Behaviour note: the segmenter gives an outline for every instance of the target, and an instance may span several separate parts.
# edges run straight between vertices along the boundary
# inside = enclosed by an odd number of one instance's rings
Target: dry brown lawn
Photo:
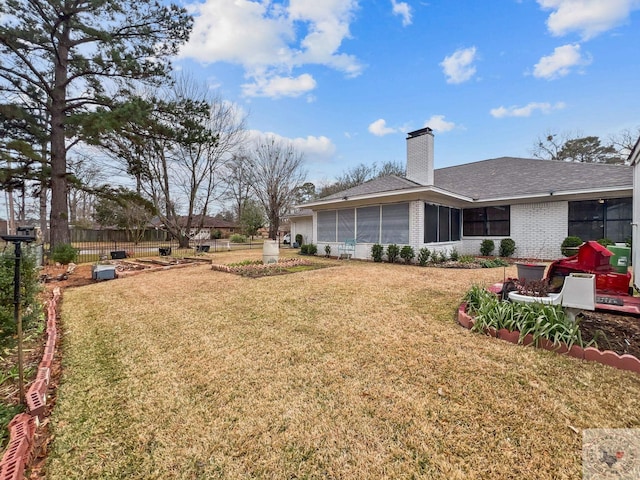
[[[206,266],[154,273],[67,290],[63,301],[64,371],[51,424],[55,436],[47,465],[48,479],[399,479],[422,478],[463,479],[573,479],[581,477],[582,428],[636,428],[640,426],[640,376],[471,333],[455,324],[454,313],[464,292],[474,283],[488,284],[503,279],[503,269],[455,270],[349,261],[330,261],[335,267],[279,276],[251,279],[215,271]],[[259,257],[260,251],[214,255],[217,263]]]

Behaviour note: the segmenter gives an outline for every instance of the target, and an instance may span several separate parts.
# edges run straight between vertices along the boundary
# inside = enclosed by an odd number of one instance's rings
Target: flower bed
[[[212,267],[213,270],[236,274],[252,278],[290,273],[295,271],[308,269],[321,268],[321,265],[316,264],[306,259],[289,258],[291,259],[283,259],[273,263],[266,264],[259,260],[255,261],[247,261],[224,265],[225,264],[213,264]]]
[[[640,374],[640,359],[632,355],[626,354],[621,355],[609,350],[602,351],[593,346],[585,346],[582,339],[578,325],[568,326],[563,320],[547,321],[539,314],[535,320],[535,327],[527,327],[527,323],[504,307],[502,316],[495,316],[489,321],[486,310],[474,318],[471,313],[477,314],[481,295],[477,290],[464,297],[471,303],[463,302],[459,307],[457,317],[459,324],[473,331],[479,331],[494,337],[525,346],[531,345],[558,353],[589,361],[594,361],[623,370],[631,371]],[[549,307],[555,311],[558,307],[540,305],[535,308]],[[500,302],[504,305],[511,305],[507,302]],[[471,307],[470,313],[470,304],[476,304]]]

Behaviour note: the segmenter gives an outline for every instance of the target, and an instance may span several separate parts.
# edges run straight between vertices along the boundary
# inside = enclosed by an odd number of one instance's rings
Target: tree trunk
[[[69,36],[68,27],[64,26],[61,33],[55,62],[54,87],[51,93],[51,185],[50,240],[52,249],[57,244],[70,243],[67,190],[67,174],[65,127],[66,88],[69,50],[68,49]]]

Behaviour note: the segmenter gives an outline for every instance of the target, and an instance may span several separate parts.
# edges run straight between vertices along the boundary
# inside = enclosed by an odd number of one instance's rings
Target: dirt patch
[[[620,354],[629,354],[640,358],[640,318],[597,312],[583,312],[581,315],[580,329],[584,343],[586,344],[595,338],[597,346],[600,350],[610,350]]]

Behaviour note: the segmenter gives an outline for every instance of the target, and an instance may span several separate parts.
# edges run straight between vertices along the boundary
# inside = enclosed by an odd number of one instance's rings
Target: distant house
[[[523,258],[554,259],[561,255],[560,246],[565,236],[574,235],[586,240],[595,240],[606,237],[616,242],[623,242],[631,237],[633,175],[631,166],[576,163],[509,157],[490,159],[457,166],[434,169],[434,137],[430,127],[407,134],[407,177],[386,176],[300,206],[300,215],[290,217],[293,232],[306,232],[310,243],[317,243],[319,252],[328,244],[336,247],[350,237],[357,239],[356,258],[370,258],[371,246],[376,243],[410,245],[417,251],[425,246],[432,251],[451,251],[455,248],[461,254],[479,255],[480,243],[485,239],[493,239],[497,248],[501,239],[510,238],[516,242],[515,256]]]
[[[212,234],[218,229],[221,233],[223,238],[227,238],[236,232],[237,228],[236,224],[217,217],[208,216],[194,215],[191,222],[191,227],[188,235],[193,239],[198,240],[206,240],[212,238]],[[188,216],[178,216],[178,223],[181,228],[186,228]],[[152,220],[151,225],[157,228],[162,228],[162,223],[157,217]]]

